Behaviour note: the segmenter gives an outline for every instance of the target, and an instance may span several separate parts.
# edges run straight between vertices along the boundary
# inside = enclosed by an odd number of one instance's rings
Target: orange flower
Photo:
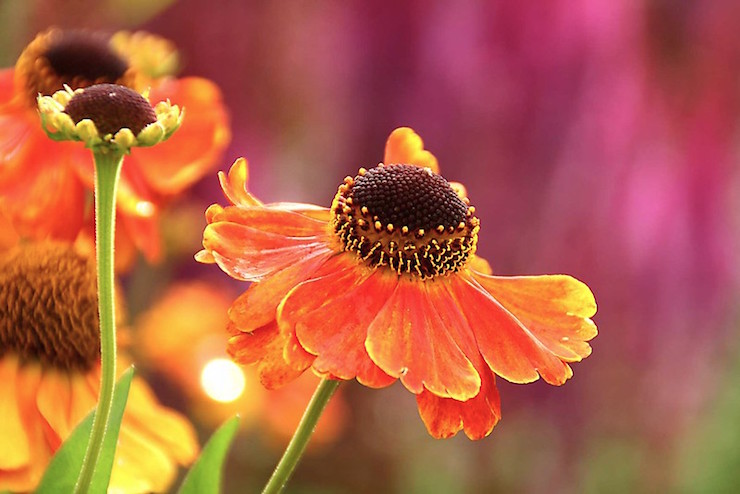
[[[19,242],[7,218],[0,213],[0,365],[0,476],[0,490],[27,492],[35,488],[52,456],[78,423],[93,409],[98,399],[101,369],[100,364],[95,265],[93,259],[77,252],[71,244],[58,241]],[[145,382],[134,377],[120,431],[109,492],[137,493],[165,491],[175,479],[178,465],[190,464],[199,448],[193,428],[181,415],[160,405]]]
[[[145,33],[120,33],[110,36],[84,31],[66,31],[52,29],[38,35],[26,48],[12,69],[0,70],[0,200],[23,236],[74,240],[82,227],[93,233],[91,197],[94,181],[94,168],[91,153],[76,143],[51,141],[42,130],[36,103],[37,94],[50,95],[67,84],[73,89],[103,82],[121,84],[140,91],[150,88],[150,98],[154,101],[170,100],[181,107],[186,107],[187,117],[173,139],[154,147],[138,149],[128,157],[122,171],[118,197],[118,219],[123,228],[117,238],[119,252],[127,253],[135,246],[151,261],[157,260],[161,253],[157,221],[160,209],[171,197],[198,181],[220,156],[230,139],[227,114],[218,88],[210,81],[195,77],[177,79],[170,76],[176,65],[176,53],[169,42]]]
[[[291,437],[318,382],[318,378],[308,373],[278,390],[266,390],[259,384],[257,372],[251,367],[240,367],[228,358],[223,343],[223,329],[228,321],[226,313],[231,301],[230,297],[212,283],[195,281],[177,283],[168,288],[137,321],[135,329],[136,348],[141,356],[137,361],[154,369],[182,388],[190,402],[189,410],[210,425],[217,425],[236,413],[240,414],[242,427],[249,428],[258,424],[261,432],[265,432],[283,447]],[[340,391],[327,406],[318,423],[313,438],[317,443],[332,442],[342,430],[345,422],[346,406]],[[162,331],[163,327],[176,327],[177,331]]]
[[[398,379],[415,395],[422,419],[433,437],[450,437],[462,429],[473,440],[489,434],[501,416],[494,374],[515,383],[529,383],[541,377],[550,384],[560,385],[573,375],[569,363],[580,361],[592,352],[587,342],[598,333],[591,319],[597,307],[588,286],[567,275],[501,277],[488,274],[487,262],[475,256],[479,226],[474,207],[428,166],[437,163],[414,132],[406,128],[393,131],[386,146],[385,163],[343,180],[330,209],[293,203],[262,204],[246,190],[247,163],[238,159],[227,175],[218,175],[230,206],[212,205],[207,211],[202,251],[195,257],[202,262],[215,262],[232,277],[253,282],[230,308],[229,351],[239,363],[257,362],[263,383],[270,388],[285,384],[310,367],[318,374],[332,379],[356,379],[369,387],[382,388]]]

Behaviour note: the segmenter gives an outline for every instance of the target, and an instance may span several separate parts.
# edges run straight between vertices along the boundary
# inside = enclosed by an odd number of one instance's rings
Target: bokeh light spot
[[[234,401],[243,393],[245,386],[245,377],[241,368],[234,362],[225,358],[216,358],[208,362],[203,368],[201,375],[201,386],[209,397],[216,401],[226,403]]]

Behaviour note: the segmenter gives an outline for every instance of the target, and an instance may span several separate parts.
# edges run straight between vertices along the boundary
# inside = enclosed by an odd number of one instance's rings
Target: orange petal
[[[7,68],[3,69],[0,69],[0,112],[2,109],[3,105],[9,104],[14,98],[16,96],[14,88],[14,78],[15,72],[14,68]]]
[[[22,410],[19,403],[18,379],[19,367],[18,358],[11,354],[6,354],[0,360],[0,402],[0,436],[2,443],[0,447],[0,469],[4,470],[19,469],[30,463],[31,459],[31,449],[30,438],[21,416]]]
[[[251,228],[288,237],[322,237],[328,235],[328,221],[320,221],[302,212],[274,207],[267,205],[258,207],[212,207],[207,210],[209,217],[209,223],[226,222],[240,223]],[[307,211],[315,206],[300,204],[296,206],[305,206]]]
[[[0,114],[0,196],[6,212],[10,216],[21,235],[36,238],[54,237],[73,241],[81,229],[85,207],[85,190],[71,167],[77,156],[73,147],[76,143],[50,141],[39,126],[37,115],[26,112]]]
[[[383,372],[368,356],[364,346],[368,327],[378,313],[388,296],[392,293],[394,285],[391,278],[379,276],[380,272],[368,270],[349,255],[340,254],[332,257],[321,269],[324,275],[300,284],[289,293],[278,309],[278,322],[282,331],[295,334],[300,344],[307,352],[318,355],[312,366],[321,374],[331,374],[337,378],[349,380],[356,377],[359,381],[372,387],[384,387],[396,380]]]
[[[218,176],[223,192],[232,204],[244,206],[258,206],[262,203],[249,193],[247,185],[249,173],[247,160],[243,157],[237,159],[232,165],[228,171],[228,175],[221,171],[218,172]]]
[[[220,158],[231,138],[228,115],[220,91],[216,85],[206,79],[194,77],[187,77],[180,79],[169,78],[152,88],[149,97],[153,103],[168,99],[173,103],[185,109],[185,117],[181,126],[168,140],[148,148],[137,148],[127,160],[126,165],[138,168],[145,177],[149,186],[159,194],[168,195],[179,193],[200,179]]]
[[[475,279],[509,312],[514,315],[529,332],[551,352],[566,362],[577,362],[591,354],[591,346],[586,342],[597,335],[597,328],[590,318],[596,313],[596,302],[589,287],[571,276],[563,275],[503,277],[475,274]]]
[[[481,392],[476,396],[464,402],[459,401],[449,398],[441,398],[426,390],[417,396],[417,403],[420,415],[430,434],[436,438],[446,438],[454,436],[461,428],[469,438],[475,440],[485,437],[491,432],[500,419],[500,400],[494,378],[489,369],[482,366],[480,370],[482,378]]]
[[[131,254],[130,246],[132,242],[138,250],[142,252],[147,260],[151,263],[155,263],[161,260],[162,256],[162,242],[158,222],[158,216],[142,217],[128,214],[124,212],[119,212],[118,219],[123,227],[120,234],[121,239],[116,244],[130,254]]]
[[[451,278],[449,286],[475,334],[480,351],[486,362],[495,373],[511,382],[524,383],[535,381],[541,376],[550,384],[562,384],[573,375],[571,368],[551,352],[525,327],[490,294],[473,279],[459,275]]]
[[[330,251],[324,240],[315,237],[296,237],[264,231],[280,225],[281,219],[288,233],[291,227],[288,222],[302,217],[302,223],[315,221],[297,214],[279,211],[270,211],[263,209],[253,211],[242,210],[238,213],[235,208],[228,208],[223,212],[234,218],[241,215],[240,222],[250,217],[255,217],[255,222],[249,222],[250,226],[240,223],[220,221],[207,226],[204,232],[203,245],[212,255],[221,268],[232,277],[243,280],[258,281],[278,271],[307,257]],[[274,222],[270,223],[263,218],[258,217],[273,216]]]
[[[433,172],[439,173],[439,168],[437,160],[435,156],[424,148],[422,138],[410,128],[406,127],[401,127],[394,130],[390,135],[386,143],[383,163],[388,164],[409,164],[432,169]]]
[[[484,274],[491,275],[493,272],[489,262],[484,258],[474,254],[469,257],[467,266],[472,270]]]
[[[470,361],[458,346],[435,309],[434,302],[430,298],[423,282],[401,278],[395,284],[395,290],[369,326],[365,346],[370,357],[380,368],[393,377],[400,378],[408,390],[418,395],[425,388],[437,396],[454,398],[463,401],[478,394],[480,387],[480,377]]]
[[[288,266],[269,277],[258,283],[254,283],[241,295],[236,299],[229,310],[229,316],[241,331],[251,331],[275,320],[277,307],[291,289],[312,276],[328,259],[326,253],[319,252]]]
[[[229,339],[228,351],[237,362],[245,364],[258,362],[258,369],[261,383],[268,389],[276,389],[294,380],[304,372],[311,364],[314,357],[308,354],[301,347],[302,359],[285,359],[285,348],[289,343],[287,336],[278,330],[276,322],[272,322],[247,334],[236,329],[236,335]]]

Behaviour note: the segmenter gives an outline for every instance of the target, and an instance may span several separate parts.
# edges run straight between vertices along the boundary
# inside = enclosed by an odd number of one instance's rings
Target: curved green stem
[[[124,154],[107,151],[94,151],[95,165],[95,207],[97,274],[98,282],[101,355],[101,386],[90,437],[80,473],[74,490],[75,494],[88,493],[107,429],[111,409],[116,372],[116,339],[114,285],[115,200],[118,182]]]
[[[274,494],[282,491],[303,453],[316,424],[329,400],[336,390],[340,381],[327,379],[322,379],[315,391],[293,436],[274,472],[263,490],[261,494]]]

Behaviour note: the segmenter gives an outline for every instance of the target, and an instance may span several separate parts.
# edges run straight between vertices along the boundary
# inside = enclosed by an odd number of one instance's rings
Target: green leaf
[[[52,494],[62,492],[72,492],[81,468],[92,426],[95,409],[89,413],[64,442],[54,456],[47,468],[35,493],[40,494]],[[100,455],[98,464],[93,476],[90,492],[106,492],[110,477],[120,426],[127,400],[134,369],[131,367],[123,373],[114,390],[110,419]]]
[[[223,424],[211,437],[198,458],[187,474],[179,490],[179,494],[216,494],[220,492],[221,480],[225,457],[238,429],[239,417],[234,416]]]

